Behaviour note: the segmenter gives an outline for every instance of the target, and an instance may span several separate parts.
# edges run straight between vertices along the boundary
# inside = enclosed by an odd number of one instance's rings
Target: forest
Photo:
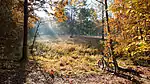
[[[150,0],[0,0],[0,44],[0,84],[150,84]]]

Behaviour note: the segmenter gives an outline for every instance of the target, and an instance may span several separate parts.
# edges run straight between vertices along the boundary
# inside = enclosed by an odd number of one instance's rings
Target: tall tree
[[[115,0],[115,2],[110,8],[114,15],[114,18],[111,18],[110,24],[111,22],[111,27],[112,33],[111,31],[111,36],[115,36],[115,38],[113,38],[114,42],[116,42],[115,49],[114,47],[115,54],[123,56],[129,56],[132,58],[137,59],[141,56],[149,56],[150,48],[149,42],[150,44],[150,42],[148,38],[150,34],[150,25],[149,27],[150,21],[149,14],[150,8],[149,10],[150,5],[150,1],[148,0],[140,1],[142,0],[125,0],[119,1],[121,0]],[[113,33],[114,32],[116,33]]]
[[[108,58],[110,59],[111,58],[113,62],[113,64],[115,68],[115,73],[118,69],[118,64],[116,60],[116,56],[114,55],[112,42],[112,38],[110,34],[111,34],[111,32],[109,24],[108,10],[108,7],[107,0],[104,1],[105,5],[105,10],[106,18],[107,30],[107,34],[108,35],[107,38],[108,36],[107,41],[106,45],[107,43],[106,48],[110,56]],[[109,62],[108,61],[108,63],[109,63]]]
[[[27,60],[28,50],[28,49],[27,45],[28,47],[27,43],[28,31],[28,0],[25,0],[24,3],[24,30],[23,43],[23,48],[22,59],[21,57],[20,61]]]

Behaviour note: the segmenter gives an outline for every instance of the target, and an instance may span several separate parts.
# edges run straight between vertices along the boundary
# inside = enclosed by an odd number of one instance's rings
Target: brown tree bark
[[[118,64],[116,60],[116,56],[114,56],[113,51],[112,41],[111,36],[109,39],[108,37],[109,46],[108,47],[110,50],[109,54],[110,52],[111,56],[109,57],[112,57],[113,64],[115,68],[115,74],[117,72],[118,68]],[[105,12],[106,16],[107,28],[108,35],[110,35],[111,32],[109,24],[108,12],[107,7],[108,9],[107,0],[104,1],[105,5]]]
[[[28,48],[27,45],[28,47],[27,42],[28,37],[27,39],[28,35],[28,0],[24,0],[24,32],[23,41],[23,45],[22,58],[21,57],[20,61],[24,61],[27,60],[28,50]]]

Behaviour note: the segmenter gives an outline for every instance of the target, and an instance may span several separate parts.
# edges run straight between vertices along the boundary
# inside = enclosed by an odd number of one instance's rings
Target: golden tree
[[[150,36],[150,12],[149,14],[150,8],[149,10],[150,5],[150,1],[148,0],[115,0],[115,3],[111,6],[110,10],[113,12],[114,16],[114,18],[111,18],[110,22],[111,28],[111,36],[113,37],[113,41],[117,43],[118,44],[114,46],[114,50],[115,54],[121,55],[132,56],[148,56],[150,53],[150,39],[147,38]]]

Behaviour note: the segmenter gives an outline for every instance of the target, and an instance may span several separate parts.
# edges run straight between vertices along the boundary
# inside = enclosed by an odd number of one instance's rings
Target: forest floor
[[[147,62],[139,60],[135,64],[133,60],[137,58],[132,59],[125,57],[120,58],[117,60],[119,65],[122,69],[118,72],[120,73],[115,74],[112,72],[104,71],[100,68],[98,66],[98,62],[102,56],[101,55],[100,50],[99,50],[102,45],[98,45],[97,43],[99,39],[100,38],[90,37],[84,37],[84,36],[69,38],[68,36],[64,36],[56,40],[50,40],[48,39],[44,40],[44,39],[40,40],[38,39],[35,44],[33,49],[34,53],[33,54],[29,56],[29,59],[26,65],[26,67],[22,68],[18,68],[14,70],[1,70],[0,68],[0,84],[150,84],[150,68],[149,57],[143,57],[145,58]],[[54,80],[51,75],[53,72],[54,76]],[[22,83],[25,81],[26,79],[26,83]]]
[[[36,42],[35,47],[33,50],[35,51],[33,56],[29,56],[29,60],[27,68],[28,72],[27,79],[27,84],[51,84],[53,81],[53,84],[149,84],[150,82],[150,67],[148,66],[144,66],[134,65],[132,61],[133,60],[124,60],[120,59],[118,60],[119,66],[123,68],[124,70],[125,71],[120,71],[119,74],[115,74],[111,72],[104,71],[99,68],[97,64],[98,61],[101,57],[100,53],[96,46],[101,46],[99,45],[94,45],[94,47],[91,43],[96,44],[97,40],[92,38],[78,37],[67,39],[63,37],[58,40],[44,41],[44,40]],[[54,81],[51,77],[50,74],[53,69],[54,73],[54,77],[55,75]]]

